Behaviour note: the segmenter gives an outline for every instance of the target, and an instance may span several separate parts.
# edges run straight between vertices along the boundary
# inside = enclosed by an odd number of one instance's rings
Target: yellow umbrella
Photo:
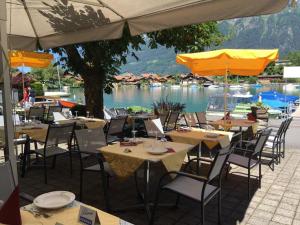
[[[10,62],[10,66],[12,67],[16,67],[25,66],[35,68],[44,68],[48,67],[51,63],[53,59],[53,55],[51,54],[45,53],[41,53],[25,51],[10,51],[9,54]]]
[[[11,67],[18,67],[22,66],[23,67],[25,66],[35,68],[47,68],[51,63],[53,59],[53,55],[51,54],[45,53],[41,53],[26,51],[18,51],[14,50],[9,52],[9,56],[10,64]],[[23,94],[23,99],[24,97],[24,75],[22,71]],[[26,110],[25,112],[25,118],[26,116]]]
[[[256,76],[263,72],[266,67],[269,63],[278,59],[279,55],[278,49],[267,50],[259,49],[224,49],[218,50],[205,52],[185,54],[180,54],[176,56],[176,62],[180,64],[187,66],[194,74],[201,76],[225,76],[225,84],[227,85],[227,75],[252,76]],[[225,86],[224,105],[224,113],[226,113],[226,88]]]
[[[53,55],[48,53],[41,53],[26,51],[20,51],[14,50],[9,52],[10,66],[13,67],[23,67],[25,66],[35,68],[47,68],[51,63],[53,59]],[[24,89],[24,76],[22,72],[23,84],[23,91]]]

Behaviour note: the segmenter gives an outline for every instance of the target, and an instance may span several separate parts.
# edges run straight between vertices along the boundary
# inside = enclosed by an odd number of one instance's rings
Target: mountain
[[[230,39],[223,44],[221,48],[280,48],[280,55],[283,56],[292,51],[296,51],[300,50],[300,5],[296,8],[288,8],[279,13],[267,16],[252,17],[246,18],[223,21],[219,23],[219,30],[224,34],[228,35]]]
[[[167,48],[163,46],[160,46],[156,49],[151,49],[146,46],[142,46],[141,50],[135,53],[139,59],[138,61],[132,56],[127,56],[127,64],[121,67],[121,73],[130,72],[135,74],[148,73],[166,74],[187,73],[188,69],[181,65],[175,63],[175,58],[176,60],[176,55],[173,48]]]
[[[221,21],[218,25],[220,31],[229,39],[217,48],[279,48],[281,57],[292,51],[300,51],[300,3],[297,8],[288,8],[279,13],[267,16],[261,16]],[[161,46],[156,49],[150,49],[143,45],[143,49],[135,54],[140,58],[138,62],[134,57],[130,56],[127,59],[129,62],[121,67],[121,72],[130,72],[136,74],[145,73],[172,74],[189,72],[184,66],[176,64],[175,60],[176,54],[174,53],[174,49]]]

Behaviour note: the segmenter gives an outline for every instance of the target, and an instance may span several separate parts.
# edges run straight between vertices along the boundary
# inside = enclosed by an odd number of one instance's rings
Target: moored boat
[[[78,104],[76,103],[71,101],[59,99],[58,102],[59,100],[60,105],[66,108],[72,108],[76,106]]]

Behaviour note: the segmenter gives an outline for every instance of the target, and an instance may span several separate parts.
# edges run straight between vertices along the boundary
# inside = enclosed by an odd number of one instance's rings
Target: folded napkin
[[[167,153],[175,153],[176,151],[172,148],[167,148]]]
[[[2,206],[0,209],[0,224],[4,224],[21,225],[21,221],[19,201],[19,189],[17,186],[8,199]]]
[[[191,132],[193,130],[190,129],[180,128],[176,131],[179,132]]]
[[[138,143],[134,142],[120,142],[120,146],[137,146]]]

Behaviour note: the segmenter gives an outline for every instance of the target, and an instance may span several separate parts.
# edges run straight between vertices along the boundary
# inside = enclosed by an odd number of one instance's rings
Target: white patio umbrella
[[[36,49],[38,41],[42,49],[60,46],[68,44],[105,39],[115,39],[121,37],[125,23],[129,25],[130,33],[133,35],[175,27],[192,24],[198,24],[203,22],[212,21],[274,13],[279,11],[287,5],[288,0],[176,0],[165,0],[161,1],[157,0],[6,0],[7,14],[7,31],[9,38],[9,48],[16,49],[28,50]]]
[[[227,19],[275,13],[281,10],[288,4],[289,0],[170,0],[161,1],[153,0],[45,0],[0,0],[0,76],[0,81],[4,81],[4,104],[6,141],[9,151],[9,156],[15,166],[13,146],[13,129],[11,117],[11,110],[10,81],[7,52],[7,48],[12,49],[33,50],[39,46],[45,49],[69,44],[76,43],[107,39],[115,39],[121,37],[124,25],[127,24],[132,35],[186,25],[210,21],[215,21]],[[17,178],[16,166],[14,168],[14,174]]]

